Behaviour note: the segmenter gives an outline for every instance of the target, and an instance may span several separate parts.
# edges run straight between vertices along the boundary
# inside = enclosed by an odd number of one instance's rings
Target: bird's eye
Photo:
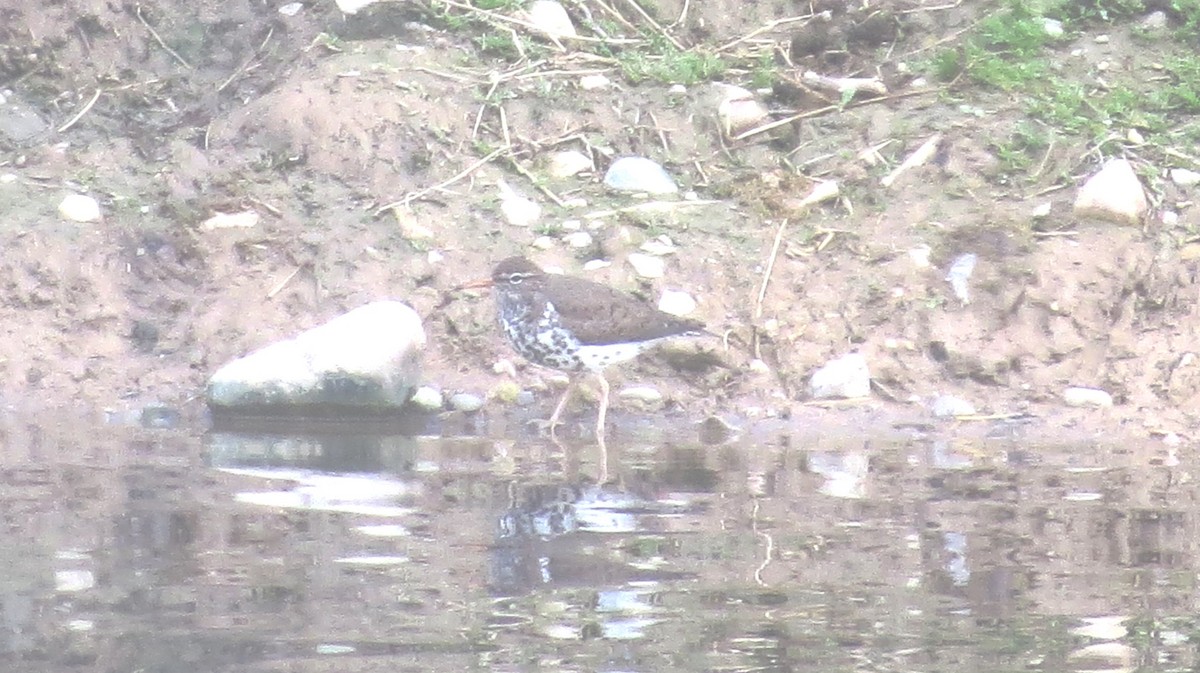
[[[520,284],[524,280],[523,276],[514,275],[509,278],[509,282],[514,285]]]

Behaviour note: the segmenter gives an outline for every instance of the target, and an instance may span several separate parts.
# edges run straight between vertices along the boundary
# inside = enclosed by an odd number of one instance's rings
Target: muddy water
[[[5,419],[0,448],[0,662],[13,671],[762,671],[1169,670],[1197,665],[1197,485],[1190,456],[1156,447],[1044,446],[1025,440],[959,441],[916,436],[799,440],[773,436],[719,447],[668,442],[664,436],[560,445],[535,436],[432,438],[346,427],[320,433],[221,432],[195,436],[176,430],[136,430]]]

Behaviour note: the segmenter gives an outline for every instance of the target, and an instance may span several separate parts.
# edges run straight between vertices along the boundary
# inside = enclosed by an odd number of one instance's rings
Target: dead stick
[[[459,173],[440,183],[417,191],[411,192],[401,199],[384,205],[376,209],[375,214],[379,215],[386,211],[399,206],[406,206],[414,200],[429,193],[446,187],[462,179],[505,152],[510,151],[511,147],[506,146],[493,151],[484,157],[475,162]]]
[[[757,298],[754,313],[755,332],[754,343],[754,354],[756,359],[761,359],[759,339],[757,324],[762,316],[763,304],[784,231],[788,223],[788,219],[784,218],[781,222],[777,230]]]
[[[97,101],[103,91],[98,88],[90,100],[69,120],[57,129],[57,133],[62,133],[69,129],[91,109]]]
[[[943,91],[945,87],[936,88],[905,92],[888,96],[884,96],[844,106],[838,105],[831,105],[802,113],[797,114],[751,129],[731,138],[735,140],[741,140],[802,119],[820,116],[833,111],[854,109],[866,105]]]
[[[135,13],[139,20],[148,30],[161,47],[171,55],[175,59],[186,68],[190,70],[192,67],[186,60],[165,43],[161,37],[150,24],[146,21],[142,15],[141,6],[137,5]]]
[[[688,50],[677,40],[671,35],[660,25],[634,0],[624,0],[629,5],[659,33],[671,43],[677,50],[684,51]]]

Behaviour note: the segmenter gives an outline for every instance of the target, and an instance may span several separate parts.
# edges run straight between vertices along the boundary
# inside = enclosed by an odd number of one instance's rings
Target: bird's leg
[[[555,427],[561,423],[559,419],[567,404],[577,384],[577,378],[573,375],[569,375],[567,387],[555,408],[547,424],[552,436],[554,435]]]
[[[596,433],[597,438],[602,444],[604,439],[606,415],[609,403],[609,385],[602,371],[597,371],[597,377],[601,388]]]

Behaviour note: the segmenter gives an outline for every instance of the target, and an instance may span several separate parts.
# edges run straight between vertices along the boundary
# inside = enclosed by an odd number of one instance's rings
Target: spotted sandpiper
[[[495,266],[490,279],[470,283],[464,287],[492,287],[496,298],[498,322],[507,340],[516,352],[535,364],[569,373],[569,384],[548,422],[552,433],[578,382],[577,375],[590,370],[597,375],[601,390],[596,432],[598,438],[603,439],[610,388],[602,370],[608,365],[632,359],[656,342],[674,336],[698,335],[704,332],[702,323],[663,312],[628,294],[589,280],[546,272],[530,260],[517,256],[505,259]]]

